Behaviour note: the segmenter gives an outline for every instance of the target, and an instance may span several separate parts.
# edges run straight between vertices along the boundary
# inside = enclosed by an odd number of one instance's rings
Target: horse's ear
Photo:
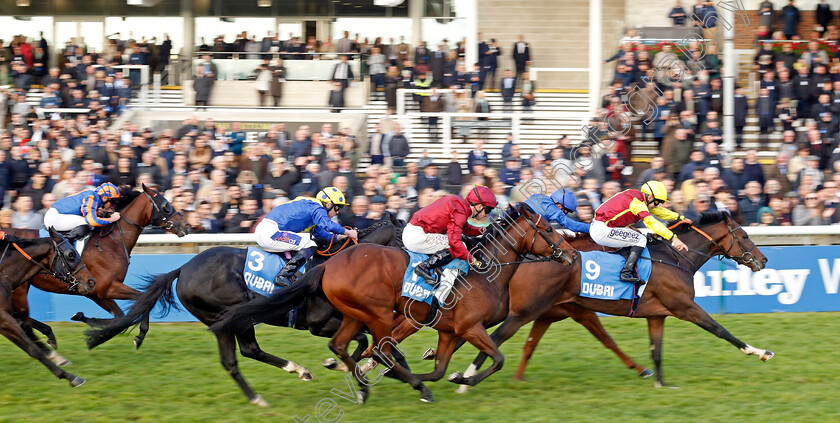
[[[57,243],[61,243],[64,240],[62,236],[52,227],[51,226],[48,230],[51,239]]]
[[[142,190],[146,193],[150,195],[154,195],[156,193],[153,191],[145,185],[145,183],[143,183],[142,185],[141,183]]]
[[[514,219],[518,218],[520,214],[519,211],[520,205],[515,206],[511,205],[509,205],[507,209],[507,213],[510,218]]]

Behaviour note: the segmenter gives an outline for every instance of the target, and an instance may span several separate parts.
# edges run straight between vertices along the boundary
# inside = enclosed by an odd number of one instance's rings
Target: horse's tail
[[[258,323],[280,319],[292,309],[300,305],[306,296],[319,290],[321,286],[321,282],[325,269],[323,265],[319,265],[304,273],[302,277],[292,284],[278,291],[269,297],[259,297],[253,300],[228,307],[221,315],[218,321],[210,326],[210,330],[217,334],[232,331],[237,332],[248,328]]]
[[[139,322],[142,317],[149,314],[156,304],[160,303],[163,308],[160,315],[162,317],[169,313],[171,308],[179,308],[173,296],[172,283],[180,275],[181,269],[179,268],[167,273],[154,276],[146,276],[142,278],[148,283],[139,297],[135,299],[133,304],[124,317],[112,319],[114,320],[105,327],[90,329],[85,332],[88,346],[91,349],[105,342]]]

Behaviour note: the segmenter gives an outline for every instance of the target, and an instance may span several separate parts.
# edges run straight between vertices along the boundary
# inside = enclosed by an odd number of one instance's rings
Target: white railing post
[[[157,104],[161,104],[162,100],[161,85],[161,74],[156,72],[153,76],[153,102]]]
[[[394,111],[396,115],[404,115],[405,113],[405,89],[401,88],[397,90],[397,109],[398,110]]]
[[[442,116],[442,120],[443,134],[442,138],[443,144],[444,154],[447,158],[451,157],[452,149],[452,116],[449,114],[445,114]]]

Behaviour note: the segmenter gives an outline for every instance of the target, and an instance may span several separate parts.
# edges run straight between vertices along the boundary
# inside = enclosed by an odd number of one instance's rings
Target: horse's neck
[[[493,260],[490,264],[496,263],[500,264],[500,268],[499,272],[486,279],[489,284],[498,286],[505,289],[520,264],[516,263],[521,258],[520,253],[512,248],[511,245],[505,245],[497,244],[498,240],[494,240],[496,241],[485,244],[481,247],[482,251],[490,252],[490,256]]]
[[[697,272],[714,254],[711,252],[717,247],[707,239],[694,229],[690,229],[689,231],[683,234],[679,235],[679,238],[689,247],[690,251],[681,253],[688,258],[691,263],[691,269],[692,273]],[[709,233],[704,230],[704,232]]]
[[[31,280],[42,268],[35,263],[38,263],[42,266],[49,269],[51,264],[48,259],[51,252],[51,242],[43,242],[46,240],[38,240],[33,243],[33,246],[24,251],[36,262],[34,263],[27,259],[10,244],[0,243],[2,249],[5,253],[0,252],[3,256],[2,264],[0,264],[0,273],[9,275],[13,290],[27,281]]]
[[[142,195],[121,211],[122,218],[113,224],[114,226],[111,232],[118,231],[116,235],[120,237],[118,242],[122,242],[126,250],[129,255],[136,244],[142,231],[142,228],[149,224],[151,217],[151,213],[145,214],[147,206],[142,199]],[[129,220],[135,224],[129,223]]]

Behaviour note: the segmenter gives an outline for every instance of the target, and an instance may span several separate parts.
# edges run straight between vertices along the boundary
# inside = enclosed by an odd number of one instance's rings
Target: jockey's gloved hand
[[[658,241],[659,241],[663,238],[660,237],[656,234],[651,232],[646,234],[647,242],[650,243]]]

